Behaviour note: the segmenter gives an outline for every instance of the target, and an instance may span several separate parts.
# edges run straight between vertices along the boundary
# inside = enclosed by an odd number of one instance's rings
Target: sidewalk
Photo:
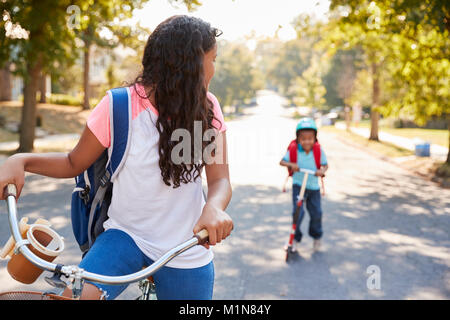
[[[387,133],[380,130],[378,135],[381,141],[387,142],[408,150],[415,151],[415,141],[414,137],[408,138],[398,136]],[[434,144],[430,144],[430,152],[431,158],[436,159],[441,161],[445,161],[448,153],[448,149],[442,146]],[[369,137],[370,133],[370,129],[366,128],[359,128],[351,127],[350,130],[354,133],[364,137]],[[342,130],[346,130],[345,123],[336,123],[335,127]]]

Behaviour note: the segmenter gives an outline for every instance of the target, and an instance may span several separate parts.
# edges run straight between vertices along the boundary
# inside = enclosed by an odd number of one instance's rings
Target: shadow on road
[[[329,185],[329,195],[323,198],[323,218],[324,234],[322,251],[313,253],[312,241],[307,234],[309,219],[307,214],[301,228],[305,235],[298,249],[298,255],[289,263],[285,264],[283,247],[289,236],[291,220],[291,192],[283,193],[277,188],[263,185],[236,185],[233,189],[233,198],[227,210],[234,220],[235,228],[231,237],[214,247],[216,272],[214,299],[415,299],[428,298],[446,299],[450,298],[449,253],[450,241],[448,232],[450,225],[447,200],[433,192],[433,187],[414,176],[402,176],[400,186],[396,177],[388,178],[371,174],[370,178],[359,179],[355,187],[359,192],[337,192],[332,184]],[[70,219],[70,197],[73,187],[73,179],[53,179],[32,175],[27,177],[27,183],[18,205],[20,216],[29,216],[31,222],[40,217],[50,220],[55,230],[65,237],[66,251],[56,260],[65,264],[77,264],[82,257],[72,234]],[[1,260],[0,265],[0,290],[49,289],[42,276],[34,285],[26,286],[12,280],[6,270],[6,260]],[[381,290],[371,290],[367,289],[367,268],[372,265],[379,266],[381,273]],[[10,235],[6,212],[6,207],[3,203],[0,210],[0,245],[6,242]],[[422,191],[418,197],[418,188]]]
[[[312,240],[306,235],[310,217],[306,215],[301,227],[305,235],[299,249],[298,256],[287,265],[284,261],[283,246],[288,239],[290,224],[290,193],[283,193],[277,188],[259,185],[240,185],[233,188],[233,198],[228,210],[235,222],[235,229],[231,237],[216,247],[216,285],[215,298],[220,299],[379,299],[435,298],[442,299],[450,297],[449,256],[449,217],[443,214],[442,202],[424,201],[415,197],[414,189],[417,185],[415,180],[411,188],[394,193],[388,188],[399,188],[395,179],[384,179],[385,189],[360,195],[340,194],[339,201],[326,196],[323,200],[323,215],[324,234],[322,251],[312,252]],[[370,274],[366,269],[373,265],[379,266],[381,273],[381,290],[371,290],[366,286]],[[361,180],[361,185],[370,184],[372,180]]]

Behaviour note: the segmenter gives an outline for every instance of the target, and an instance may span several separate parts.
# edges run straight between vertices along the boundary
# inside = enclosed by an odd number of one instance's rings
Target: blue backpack
[[[72,192],[71,211],[72,226],[75,237],[84,256],[91,247],[98,235],[104,231],[103,224],[108,218],[107,213],[111,201],[113,181],[119,172],[125,161],[129,149],[131,133],[131,123],[132,117],[129,87],[112,89],[108,91],[109,99],[110,128],[111,136],[111,145],[91,166],[82,173],[75,177],[76,186]]]

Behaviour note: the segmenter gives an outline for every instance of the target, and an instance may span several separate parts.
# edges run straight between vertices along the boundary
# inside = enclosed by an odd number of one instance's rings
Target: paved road
[[[287,172],[277,165],[295,129],[295,123],[281,106],[279,97],[268,93],[257,98],[260,106],[248,109],[249,114],[237,120],[229,122],[228,136],[230,169],[233,188],[233,198],[228,209],[235,222],[235,229],[231,237],[214,248],[216,272],[214,299],[450,299],[450,191],[442,189],[392,164],[344,143],[330,133],[320,132],[320,141],[327,153],[330,167],[326,180],[326,195],[323,200],[324,228],[323,248],[320,252],[312,253],[312,240],[306,235],[300,246],[298,256],[289,264],[285,263],[282,247],[288,237],[290,222],[290,194],[280,192]],[[50,219],[57,230],[66,237],[67,249],[58,260],[67,263],[78,263],[79,255],[71,234],[69,215],[70,192],[73,186],[72,179],[57,180],[29,174],[20,206],[21,212],[31,218],[44,217]],[[8,277],[5,261],[0,261],[0,282],[2,290],[26,288]],[[380,289],[368,289],[367,282],[371,265],[380,271]],[[4,204],[0,210],[0,244],[7,240],[9,233]],[[137,295],[137,286],[132,286],[119,298],[128,299]],[[49,288],[40,278],[31,288]],[[305,217],[301,230],[306,231],[309,218]]]

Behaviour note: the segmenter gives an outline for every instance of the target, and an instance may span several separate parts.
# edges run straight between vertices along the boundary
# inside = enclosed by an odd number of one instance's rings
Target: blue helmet
[[[311,118],[302,118],[297,125],[296,130],[296,132],[300,130],[309,129],[315,130],[317,134],[317,127],[315,121]]]

